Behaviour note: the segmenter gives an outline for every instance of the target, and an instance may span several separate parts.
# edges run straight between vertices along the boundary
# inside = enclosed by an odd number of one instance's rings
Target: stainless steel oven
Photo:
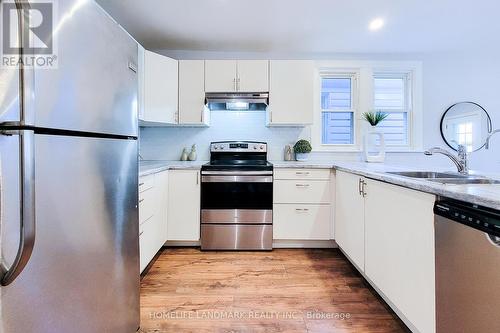
[[[201,250],[272,250],[272,215],[273,193],[273,173],[272,166],[266,160],[266,143],[244,142],[237,142],[211,143],[211,163],[202,167],[201,175]]]

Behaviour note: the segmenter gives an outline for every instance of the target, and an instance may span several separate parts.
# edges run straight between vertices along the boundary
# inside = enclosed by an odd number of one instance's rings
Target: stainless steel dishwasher
[[[436,267],[436,309],[437,333],[459,332],[464,333],[500,333],[500,211],[449,199],[439,199],[434,206],[435,220]]]

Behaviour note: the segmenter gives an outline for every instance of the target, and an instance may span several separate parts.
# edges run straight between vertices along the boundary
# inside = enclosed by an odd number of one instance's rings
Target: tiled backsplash
[[[178,160],[184,147],[190,149],[192,144],[197,144],[198,160],[209,160],[209,144],[213,141],[236,140],[264,141],[268,143],[268,160],[283,160],[285,144],[293,144],[300,138],[310,139],[310,128],[286,127],[265,127],[265,112],[251,111],[238,112],[234,111],[212,111],[211,116],[211,127],[158,127],[142,128],[140,134],[140,152],[143,159],[148,160]],[[437,156],[433,158],[426,157],[421,153],[387,153],[386,162],[396,165],[431,166],[452,168],[451,162],[446,158]],[[361,161],[361,153],[312,152],[310,159],[318,161]]]
[[[213,141],[236,140],[263,141],[268,143],[268,159],[273,160],[282,160],[284,147],[287,144],[293,144],[300,138],[310,138],[309,128],[287,127],[265,127],[266,113],[261,111],[245,111],[241,112],[231,111],[211,111],[211,127],[182,127],[142,128],[140,132],[140,154],[144,160],[178,160],[184,147],[191,148],[192,144],[197,144],[198,160],[209,160],[209,144]]]

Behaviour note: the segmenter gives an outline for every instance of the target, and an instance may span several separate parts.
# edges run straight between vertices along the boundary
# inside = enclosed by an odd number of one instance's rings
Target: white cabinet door
[[[141,273],[157,253],[163,246],[167,238],[167,220],[168,190],[168,172],[164,171],[159,173],[142,177],[139,180],[139,218],[140,261]]]
[[[312,124],[313,120],[313,104],[314,99],[313,95],[314,85],[314,62],[306,60],[270,60],[270,83],[269,96],[268,119],[268,125],[303,125]]]
[[[205,60],[205,92],[235,92],[237,83],[237,60]]]
[[[364,271],[365,244],[364,229],[364,220],[365,216],[364,205],[364,198],[359,192],[359,182],[364,179],[363,177],[348,173],[337,171],[336,176],[335,215],[335,239],[337,243],[341,248],[357,266],[360,270]]]
[[[167,228],[167,239],[177,241],[199,241],[200,233],[200,181],[199,170],[169,170],[169,194]]]
[[[375,181],[367,180],[365,203],[366,254],[365,263],[365,273],[373,282],[392,302],[420,332],[435,332],[435,282],[434,259],[434,223],[433,208],[435,197],[429,194]]]
[[[209,113],[205,106],[205,91],[204,87],[205,67],[205,62],[202,60],[179,60],[179,124],[202,125],[207,125],[209,121]]]
[[[142,273],[147,266],[155,256],[158,250],[156,247],[156,232],[154,223],[150,220],[149,220],[139,226],[139,240],[140,262],[140,272]]]
[[[157,224],[156,230],[157,232],[157,239],[156,246],[159,250],[165,243],[167,239],[168,198],[168,171],[163,171],[155,175],[155,186],[156,192],[158,196],[156,210],[155,215],[159,217],[155,220]]]
[[[178,61],[149,51],[145,51],[144,104],[144,111],[143,120],[149,122],[171,124],[177,123],[178,97]]]
[[[314,205],[310,204],[306,205],[296,204],[275,204],[273,207],[273,239],[296,240],[326,240],[330,239],[330,215],[331,209],[330,205]]]
[[[239,60],[237,63],[238,78],[238,82],[237,87],[239,92],[269,92],[269,60]]]

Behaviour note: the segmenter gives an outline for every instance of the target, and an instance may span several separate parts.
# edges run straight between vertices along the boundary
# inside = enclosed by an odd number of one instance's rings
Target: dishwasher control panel
[[[490,234],[497,237],[500,237],[500,211],[472,204],[450,199],[439,199],[434,206],[434,212],[435,214],[474,228]]]

